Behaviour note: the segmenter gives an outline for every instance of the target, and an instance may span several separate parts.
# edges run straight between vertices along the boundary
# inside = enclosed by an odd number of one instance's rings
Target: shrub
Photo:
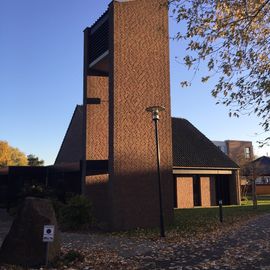
[[[84,256],[79,252],[75,250],[71,250],[66,254],[64,255],[63,260],[64,262],[68,264],[69,263],[73,262],[77,260],[78,261],[82,261],[84,258]]]
[[[49,268],[58,269],[75,269],[71,266],[79,262],[83,262],[85,256],[78,251],[74,250],[70,250],[63,253],[62,253],[56,258],[53,261],[49,262]],[[39,269],[43,269],[45,268],[41,268]]]
[[[19,197],[23,198],[28,197],[38,197],[42,198],[46,196],[45,186],[39,184],[35,184],[33,185],[25,185],[22,190],[22,191],[19,195]]]
[[[67,230],[81,230],[91,228],[94,224],[94,220],[93,216],[92,205],[91,203],[86,197],[81,195],[77,195],[70,199],[67,204],[62,207],[60,211],[60,224],[62,229]]]
[[[57,221],[60,222],[60,218],[62,209],[64,206],[65,205],[61,202],[55,199],[50,199],[56,215]]]

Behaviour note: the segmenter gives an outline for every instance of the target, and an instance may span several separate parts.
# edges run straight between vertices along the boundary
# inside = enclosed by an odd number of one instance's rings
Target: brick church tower
[[[83,183],[83,193],[88,196],[93,203],[95,213],[99,220],[107,224],[110,229],[119,230],[140,227],[151,227],[159,225],[159,204],[154,126],[150,114],[145,111],[147,107],[155,105],[165,106],[166,110],[160,114],[159,129],[161,157],[161,172],[163,207],[165,221],[171,222],[173,218],[173,187],[172,164],[172,145],[170,103],[169,66],[168,11],[165,0],[113,0],[108,9],[91,27],[85,29],[84,34],[84,108]]]

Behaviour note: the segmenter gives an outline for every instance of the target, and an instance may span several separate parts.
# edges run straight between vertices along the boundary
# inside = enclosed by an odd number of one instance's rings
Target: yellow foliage
[[[6,141],[0,141],[0,169],[1,167],[12,166],[26,166],[28,163],[27,156],[17,148],[14,148],[10,146],[9,145]]]
[[[172,16],[181,24],[175,38],[183,42],[185,53],[183,58],[185,66],[189,69],[194,70],[194,75],[202,72],[201,82],[206,82],[210,79],[215,79],[216,82],[211,91],[212,95],[219,100],[217,104],[223,104],[230,107],[229,111],[229,115],[239,117],[240,114],[248,115],[253,113],[262,119],[261,125],[266,132],[270,131],[270,45],[270,0],[169,0],[169,5],[172,9]],[[194,76],[190,76],[193,77],[189,82],[186,77],[183,85],[190,85],[193,80]],[[269,142],[270,138],[268,136],[264,142]],[[203,62],[208,66],[204,68]]]

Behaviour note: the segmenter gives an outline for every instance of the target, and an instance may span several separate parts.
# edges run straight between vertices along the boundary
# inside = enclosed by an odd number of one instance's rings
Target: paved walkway
[[[181,245],[175,244],[168,244],[166,248],[168,253],[164,256],[160,250],[155,250],[149,259],[150,264],[143,268],[146,269],[244,269],[250,270],[255,269],[270,270],[270,214],[262,216],[233,231],[229,232],[222,236],[209,235],[203,240],[199,241],[193,240]],[[156,258],[155,260],[151,262],[151,258]]]
[[[135,262],[142,267],[138,269],[176,269],[180,270],[213,269],[245,269],[250,270],[255,269],[270,270],[270,214],[257,217],[257,218],[246,223],[246,224],[224,234],[220,233],[216,234],[210,233],[202,239],[189,239],[179,242],[165,240],[155,241],[111,236],[97,235],[63,234],[63,245],[70,248],[76,248],[84,250],[89,250],[102,248],[111,251],[115,251],[121,257]]]
[[[192,238],[177,242],[171,239],[159,240],[147,240],[131,238],[100,234],[88,234],[62,233],[62,246],[66,249],[78,249],[91,254],[91,250],[104,250],[109,252],[113,252],[123,260],[129,263],[134,263],[137,269],[176,269],[180,270],[199,269],[245,269],[250,270],[255,269],[270,270],[270,214],[259,217],[246,223],[246,224],[229,232],[216,234],[210,233],[201,239]],[[4,211],[0,210],[0,245],[11,224],[11,219]],[[78,269],[87,269],[85,268],[75,268]]]

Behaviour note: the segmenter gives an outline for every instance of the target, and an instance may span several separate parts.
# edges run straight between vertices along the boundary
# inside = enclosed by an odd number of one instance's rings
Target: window
[[[245,147],[245,157],[246,159],[250,159],[250,148],[249,147]]]

